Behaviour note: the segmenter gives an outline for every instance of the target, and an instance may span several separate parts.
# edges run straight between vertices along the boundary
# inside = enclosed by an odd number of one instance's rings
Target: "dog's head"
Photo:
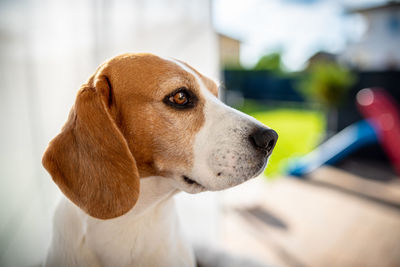
[[[216,84],[183,62],[163,59],[149,54],[127,54],[112,59],[101,66],[78,93],[75,104],[60,134],[52,140],[43,157],[43,164],[65,195],[91,216],[104,219],[120,216],[130,210],[136,203],[139,193],[139,177],[160,176],[170,180],[175,187],[190,193],[195,193],[206,190],[219,190],[239,184],[259,174],[264,168],[277,140],[277,134],[254,119],[225,105],[217,99],[218,91]]]

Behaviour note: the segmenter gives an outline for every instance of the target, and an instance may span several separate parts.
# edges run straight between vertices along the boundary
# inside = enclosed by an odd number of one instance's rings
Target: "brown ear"
[[[83,85],[78,93],[75,104],[70,113],[69,117],[60,134],[51,141],[43,157],[42,162],[44,166],[51,175],[54,181],[68,198],[91,216],[102,219],[110,219],[125,214],[135,205],[139,194],[139,176],[135,161],[129,149],[126,141],[110,114],[108,105],[111,101],[111,86],[106,76],[101,76],[96,79],[95,85]]]

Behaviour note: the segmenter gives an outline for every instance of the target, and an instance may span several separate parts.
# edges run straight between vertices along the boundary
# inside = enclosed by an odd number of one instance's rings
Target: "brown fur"
[[[68,198],[90,215],[102,219],[114,218],[127,212],[135,205],[139,194],[139,178],[154,175],[166,176],[184,172],[190,169],[193,163],[193,144],[195,135],[204,123],[203,105],[204,101],[199,92],[199,86],[194,77],[175,64],[150,54],[125,54],[110,60],[101,66],[78,93],[75,104],[65,125],[59,135],[53,139],[43,157],[43,164],[62,191]],[[186,86],[197,95],[199,100],[194,108],[186,110],[176,110],[162,102],[165,96],[176,89]],[[215,93],[216,84],[202,76],[203,83]]]

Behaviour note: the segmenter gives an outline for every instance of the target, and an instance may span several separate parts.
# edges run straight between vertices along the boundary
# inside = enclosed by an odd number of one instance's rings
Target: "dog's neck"
[[[82,221],[86,221],[86,226],[84,229],[88,230],[92,227],[96,228],[98,227],[107,226],[109,231],[114,228],[109,226],[124,224],[128,225],[131,224],[135,224],[137,221],[145,219],[144,217],[149,216],[153,213],[165,209],[171,209],[169,204],[172,200],[171,198],[177,193],[181,191],[171,184],[171,179],[165,177],[151,176],[140,179],[140,192],[138,200],[135,206],[127,213],[117,218],[107,220],[103,220],[91,217],[69,201],[66,202],[68,207],[75,207],[75,210]]]
[[[151,177],[140,178],[140,192],[138,201],[132,210],[128,212],[125,216],[132,216],[136,217],[139,216],[145,212],[151,210],[160,204],[164,202],[180,191],[180,190],[172,186],[170,178],[155,176],[149,176]]]

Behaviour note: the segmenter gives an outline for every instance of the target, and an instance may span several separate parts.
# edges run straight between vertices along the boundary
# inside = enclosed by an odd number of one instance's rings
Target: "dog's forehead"
[[[118,80],[124,80],[125,87],[130,87],[129,83],[134,82],[144,84],[153,88],[157,87],[160,89],[178,86],[188,86],[199,87],[199,82],[203,84],[206,89],[216,96],[218,95],[218,88],[215,82],[204,76],[192,67],[184,62],[173,59],[166,59],[150,54],[125,54],[110,60],[107,64],[110,68],[115,70],[114,73],[117,76]]]
[[[204,76],[194,68],[186,63],[182,61],[178,60],[174,60],[177,64],[178,65],[187,72],[191,74],[201,81],[200,82],[204,85],[207,90],[211,92],[214,96],[218,96],[218,87],[214,81],[209,78],[205,76]]]

